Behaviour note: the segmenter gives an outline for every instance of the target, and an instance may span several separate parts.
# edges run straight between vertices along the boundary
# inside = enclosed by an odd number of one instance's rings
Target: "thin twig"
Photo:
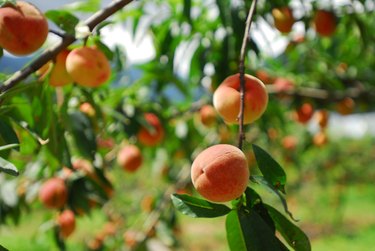
[[[246,22],[246,24],[245,31],[241,48],[239,65],[240,83],[240,103],[239,124],[239,137],[238,148],[242,150],[243,140],[245,139],[244,128],[243,130],[244,124],[244,98],[246,90],[245,89],[245,81],[244,77],[245,59],[246,48],[249,37],[249,34],[253,17],[255,12],[257,1],[258,0],[253,0],[249,12]]]
[[[59,52],[77,40],[74,36],[65,35],[61,41],[57,44],[46,50],[38,57],[24,68],[16,72],[0,86],[0,94],[1,94],[14,87],[21,81],[25,79],[30,75],[56,56]],[[128,4],[134,0],[115,0],[117,1],[112,1],[110,5],[105,8],[100,10],[87,19],[83,24],[84,25],[88,26],[90,30],[91,30],[103,21],[121,9]]]

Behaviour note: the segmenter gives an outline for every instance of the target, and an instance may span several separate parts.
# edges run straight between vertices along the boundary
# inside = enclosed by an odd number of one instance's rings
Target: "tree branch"
[[[38,57],[34,60],[28,65],[22,69],[16,72],[0,86],[0,94],[5,92],[17,85],[21,81],[25,79],[30,75],[56,56],[59,52],[77,40],[74,36],[65,35],[59,43],[46,50]],[[105,8],[95,13],[85,21],[84,21],[83,25],[88,26],[90,30],[115,13],[134,0],[116,0],[111,2],[111,4]]]
[[[241,48],[239,65],[240,83],[240,103],[239,124],[239,135],[238,148],[242,150],[243,141],[245,138],[244,129],[243,131],[244,123],[244,98],[246,90],[245,89],[245,81],[244,77],[245,59],[246,48],[249,36],[249,34],[253,17],[255,12],[257,1],[258,0],[253,0],[249,12],[246,22],[245,32],[244,35]]]

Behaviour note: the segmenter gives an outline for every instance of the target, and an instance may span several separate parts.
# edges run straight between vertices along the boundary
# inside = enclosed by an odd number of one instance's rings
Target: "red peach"
[[[58,216],[57,221],[57,223],[59,227],[60,231],[60,235],[64,238],[66,238],[70,236],[74,231],[76,226],[75,216],[72,210],[65,210]]]
[[[311,103],[305,103],[294,112],[294,116],[295,120],[303,124],[306,124],[312,117],[314,113],[314,109]]]
[[[50,85],[55,87],[64,86],[69,84],[73,82],[72,78],[68,73],[66,69],[66,61],[67,57],[71,50],[63,49],[56,57],[55,63],[51,71],[49,82]]]
[[[293,16],[292,9],[286,6],[279,8],[274,8],[272,11],[272,15],[274,19],[274,24],[277,30],[278,30],[283,33],[289,33],[292,29],[293,23],[294,25],[295,20]]]
[[[327,110],[320,110],[316,112],[316,119],[321,129],[322,128],[326,128],[328,124],[329,116],[329,114]]]
[[[205,105],[201,107],[200,112],[200,119],[201,123],[207,127],[209,127],[213,125],[215,123],[216,119],[216,112],[214,107],[210,105]]]
[[[246,157],[241,150],[234,146],[226,144],[218,144],[210,147],[201,152],[195,159],[191,168],[191,174],[192,182],[197,191],[205,198],[211,201],[218,202],[226,202],[238,198],[246,189],[249,179],[250,172],[247,163]]]
[[[296,136],[292,135],[287,135],[289,136],[285,136],[282,140],[282,145],[285,150],[290,150],[290,151],[294,150],[297,146],[298,142],[298,138],[297,140]]]
[[[56,208],[56,209],[60,208],[64,206],[67,200],[68,194],[67,188],[63,179],[55,177],[47,180],[42,186],[39,192],[39,198],[43,205],[47,207],[48,208]]]
[[[40,48],[46,40],[49,30],[47,21],[42,12],[33,5],[24,1],[17,1],[15,6],[13,5],[7,5],[4,7],[0,8],[0,46],[12,54],[17,55],[26,55],[34,52]]]
[[[319,35],[328,37],[329,36],[330,36],[335,32],[336,28],[336,18],[334,13],[330,11],[324,10],[317,10],[313,19],[314,28]]]
[[[154,146],[161,142],[163,140],[164,136],[164,130],[159,119],[155,114],[151,113],[144,113],[144,118],[151,128],[151,129],[146,128],[144,127],[140,128],[139,132],[138,133],[138,139],[143,145],[150,146]]]
[[[355,107],[355,103],[353,99],[349,97],[346,97],[337,104],[336,108],[337,112],[341,114],[342,115],[347,115],[353,113]]]
[[[118,152],[117,157],[117,163],[125,170],[130,172],[134,172],[139,169],[142,164],[143,160],[141,152],[137,146],[133,145],[129,145],[125,146]]]
[[[228,77],[224,80],[216,90],[213,96],[213,101],[214,107],[227,124],[238,124],[239,122],[238,118],[240,109],[240,74],[236,74]],[[268,103],[268,94],[264,84],[257,78],[250,75],[245,74],[245,86],[244,107],[245,105],[244,114],[244,124],[248,124],[253,122],[259,118],[265,111]]]
[[[76,83],[83,86],[88,87],[98,87],[103,84],[109,79],[111,72],[110,64],[104,53],[95,47],[80,47],[72,50],[69,54],[66,60],[66,67],[67,71],[71,76]]]

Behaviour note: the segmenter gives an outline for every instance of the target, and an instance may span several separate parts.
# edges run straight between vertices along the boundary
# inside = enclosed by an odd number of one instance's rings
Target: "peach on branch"
[[[330,11],[324,10],[317,10],[317,11],[314,16],[313,21],[314,27],[317,33],[322,36],[328,37],[332,35],[335,32],[336,28],[336,17],[334,13]]]
[[[216,90],[213,96],[213,101],[214,107],[227,124],[239,124],[240,100],[240,74],[236,74],[228,77],[224,80]],[[244,108],[244,124],[248,124],[253,122],[259,118],[265,111],[268,103],[268,95],[264,84],[258,78],[245,74],[245,85]]]
[[[67,188],[63,179],[56,177],[48,179],[45,183],[44,183],[40,189],[39,194],[39,198],[43,205],[47,207],[48,208],[56,208],[56,209],[60,208],[64,206],[67,200],[68,194]]]
[[[155,114],[151,113],[145,113],[144,115],[144,119],[145,119],[149,126],[149,128],[143,127],[141,127],[138,133],[138,139],[143,145],[150,146],[154,146],[161,142],[163,140],[164,136],[164,129],[159,119]]]
[[[127,145],[120,149],[120,150],[117,155],[117,163],[125,170],[130,172],[134,172],[139,169],[142,164],[143,160],[141,152],[137,146],[133,145]]]
[[[70,52],[70,50],[65,49],[58,53],[56,57],[55,63],[51,71],[49,82],[50,85],[55,87],[64,86],[69,84],[73,82],[72,78],[67,71],[66,66],[66,61],[67,57]]]
[[[242,151],[236,147],[228,144],[219,144],[210,147],[201,152],[195,159],[191,168],[191,176],[192,182],[197,191],[205,198],[214,202],[226,202],[240,197],[245,190],[248,184],[250,172],[248,166],[246,157]]]
[[[336,105],[336,111],[342,115],[347,115],[353,113],[355,107],[355,103],[353,99],[349,97],[347,97],[343,99]]]
[[[48,23],[42,12],[32,4],[24,1],[16,1],[16,5],[8,4],[0,8],[0,46],[12,54],[21,56],[29,54],[34,52],[42,46],[46,39],[49,31],[48,28]]]
[[[200,120],[202,124],[208,127],[212,126],[215,123],[216,119],[216,112],[214,107],[210,105],[205,105],[201,107],[200,112]]]
[[[76,226],[75,216],[72,210],[65,210],[58,216],[57,220],[57,224],[59,228],[61,237],[64,238],[66,238],[70,236],[74,231]]]
[[[278,8],[274,8],[272,11],[272,15],[274,20],[274,24],[277,30],[278,30],[283,33],[289,33],[292,29],[292,27],[295,21],[291,8],[284,6],[285,7]]]
[[[71,76],[74,81],[78,84],[87,87],[98,87],[103,84],[109,79],[111,72],[110,64],[104,53],[95,47],[88,47],[84,46],[79,48],[73,49],[69,54],[66,60],[66,67],[67,71]]]
[[[316,115],[316,119],[320,128],[322,128],[322,129],[327,127],[329,118],[329,114],[327,110],[319,110],[318,112],[317,110],[315,117]]]
[[[305,103],[294,112],[294,116],[295,120],[303,124],[306,124],[312,117],[314,113],[314,109],[311,103]]]

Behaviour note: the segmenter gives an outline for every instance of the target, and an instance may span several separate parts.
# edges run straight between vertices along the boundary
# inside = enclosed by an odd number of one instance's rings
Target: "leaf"
[[[75,34],[75,28],[78,23],[79,23],[79,19],[68,11],[64,10],[50,10],[45,13],[46,17],[56,24],[59,28],[63,30],[69,34]]]
[[[9,145],[0,146],[0,151],[2,151],[14,148],[19,148],[19,144],[7,144]]]
[[[286,175],[284,171],[280,165],[264,150],[258,146],[254,144],[253,145],[253,149],[256,159],[259,168],[264,177],[275,189],[279,190],[283,193],[285,194]]]
[[[7,120],[7,119],[1,116],[0,117],[0,136],[6,144],[13,144],[19,145],[19,141],[17,136],[15,132],[12,127]],[[17,146],[16,145],[16,150],[19,151],[19,147]]]
[[[309,240],[305,233],[299,228],[291,222],[283,215],[274,208],[266,204],[263,205],[267,208],[269,214],[273,220],[277,229],[287,242],[294,250],[303,251],[310,251],[311,249],[311,245]]]
[[[95,44],[99,49],[99,50],[103,52],[107,58],[107,59],[112,60],[114,56],[114,54],[109,47],[102,42],[98,39],[95,39]]]
[[[3,7],[8,6],[6,5],[11,5],[16,6],[16,0],[0,0],[0,8]]]
[[[199,217],[212,218],[222,216],[228,214],[231,210],[227,206],[220,204],[213,203],[187,195],[177,194],[172,194],[171,198],[174,205],[177,210],[186,215],[193,217]]]
[[[0,157],[0,171],[8,174],[14,176],[18,176],[19,174],[19,172],[15,166],[16,165],[14,165],[6,160]]]
[[[269,251],[288,250],[276,237],[274,233],[264,221],[258,214],[255,210],[246,211],[242,209],[237,210],[233,210],[227,215],[226,222],[226,226],[227,240],[231,251]]]
[[[10,251],[8,249],[1,245],[0,246],[0,251]]]

